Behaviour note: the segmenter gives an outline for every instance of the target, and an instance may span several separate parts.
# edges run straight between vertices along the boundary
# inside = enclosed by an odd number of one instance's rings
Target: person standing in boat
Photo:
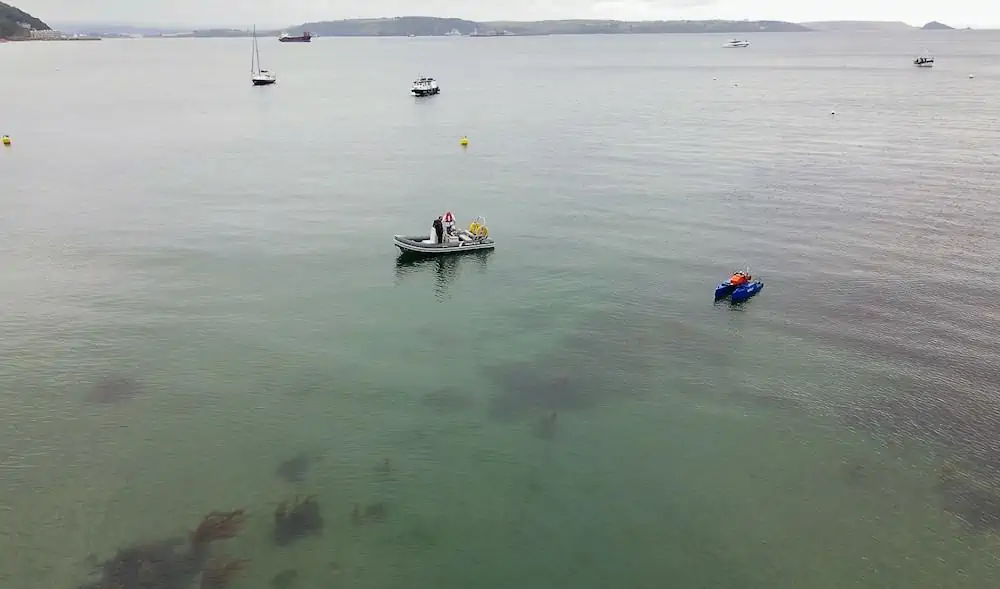
[[[442,216],[438,216],[433,222],[432,226],[434,231],[435,239],[435,243],[443,243],[444,233],[444,228],[443,223]]]
[[[445,232],[448,236],[454,235],[455,222],[453,214],[449,211],[443,215],[443,221]]]

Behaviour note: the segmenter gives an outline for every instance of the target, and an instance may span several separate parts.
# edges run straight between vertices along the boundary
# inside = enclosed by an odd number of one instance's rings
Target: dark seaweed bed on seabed
[[[682,354],[691,341],[682,345],[666,330],[650,329],[648,318],[654,303],[643,313],[598,316],[581,325],[553,351],[530,360],[497,364],[484,372],[495,390],[482,409],[490,420],[505,424],[531,423],[533,436],[557,444],[560,417],[644,396],[643,375],[656,368],[663,352]],[[947,386],[947,397],[926,394],[931,382],[914,377],[900,377],[883,387],[896,393],[881,400],[869,394],[865,405],[834,404],[833,408],[847,427],[857,428],[886,443],[899,444],[932,438],[948,458],[940,465],[939,504],[974,531],[1000,533],[1000,489],[997,484],[1000,467],[1000,420],[994,406],[983,396],[970,395],[971,383],[985,390],[991,374],[1000,377],[999,370],[983,370],[975,383],[955,382]],[[217,589],[227,586],[245,570],[248,561],[219,553],[213,546],[240,533],[249,514],[246,509],[211,513],[185,538],[168,538],[124,547],[96,569],[97,578],[79,585],[78,589],[185,589],[195,582],[202,589]],[[286,546],[304,537],[322,534],[325,522],[315,495],[282,500],[274,512],[270,539],[276,547]],[[766,406],[788,412],[813,412],[809,402],[784,391],[734,390],[719,393],[720,398],[750,407]],[[137,379],[112,375],[96,385],[87,399],[102,404],[126,402],[142,389]],[[306,482],[319,456],[315,451],[301,451],[276,465],[273,474],[291,485]],[[448,412],[478,411],[462,391],[445,389],[428,395],[425,402],[435,409]],[[349,513],[351,525],[386,521],[390,514],[388,502],[337,506]],[[296,569],[282,569],[271,578],[271,586],[280,589],[298,586],[309,577]],[[845,484],[859,484],[872,474],[870,465],[844,465]],[[391,459],[387,458],[374,469],[385,476],[392,471]],[[933,364],[934,358],[924,357],[925,366]]]

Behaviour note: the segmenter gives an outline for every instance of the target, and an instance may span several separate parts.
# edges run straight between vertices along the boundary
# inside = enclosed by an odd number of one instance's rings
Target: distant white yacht
[[[744,48],[749,46],[749,40],[739,40],[735,38],[731,40],[722,46],[725,48]]]
[[[917,67],[929,68],[934,66],[934,58],[929,55],[925,54],[918,57],[913,60],[913,64]]]

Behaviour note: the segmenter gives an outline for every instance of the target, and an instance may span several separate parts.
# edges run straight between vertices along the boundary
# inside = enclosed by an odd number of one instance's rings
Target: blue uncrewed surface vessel
[[[738,287],[734,288],[731,294],[731,301],[735,304],[744,302],[759,293],[763,288],[765,284],[761,281],[757,280]]]
[[[727,281],[719,284],[715,291],[715,301],[725,298],[731,295],[736,288],[736,286]]]
[[[719,284],[715,290],[715,301],[729,297],[734,304],[741,303],[753,297],[762,290],[764,283],[759,280],[753,280],[748,267],[744,270],[735,272],[732,277],[728,280]]]

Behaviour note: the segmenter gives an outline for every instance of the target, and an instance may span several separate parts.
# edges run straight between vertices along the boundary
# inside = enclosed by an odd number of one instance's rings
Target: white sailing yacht
[[[254,25],[252,36],[253,40],[252,62],[251,69],[251,79],[254,86],[270,85],[276,82],[276,74],[267,70],[261,69],[260,64],[259,52],[256,34]]]

